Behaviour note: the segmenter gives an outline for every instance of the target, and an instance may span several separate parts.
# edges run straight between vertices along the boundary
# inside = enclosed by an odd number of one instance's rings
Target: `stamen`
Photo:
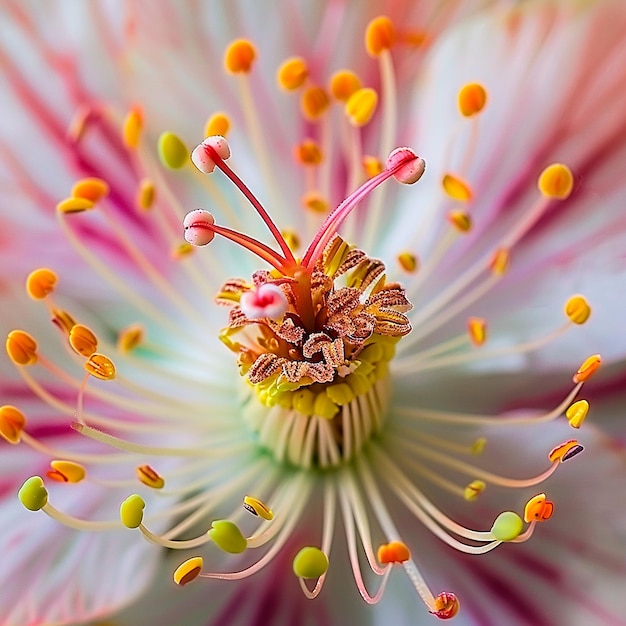
[[[279,86],[285,90],[290,91],[296,90],[304,84],[308,77],[308,68],[304,59],[297,57],[293,57],[282,63],[277,72],[277,79]]]
[[[107,182],[99,178],[91,177],[80,180],[72,187],[71,196],[75,198],[81,198],[89,200],[95,204],[104,198],[109,195],[109,186]]]
[[[27,332],[19,330],[13,330],[8,333],[7,339],[5,345],[8,356],[15,364],[26,366],[33,365],[38,362],[38,357],[37,353],[38,347],[37,343],[33,337]]]
[[[88,199],[76,197],[71,197],[59,202],[56,207],[56,210],[64,214],[69,214],[78,213],[93,209],[95,205],[95,203]]]
[[[523,521],[517,513],[510,511],[505,511],[498,515],[492,526],[491,531],[496,540],[504,542],[512,541],[520,535],[523,529]]]
[[[204,132],[204,137],[217,136],[227,137],[232,125],[230,118],[225,113],[217,112],[212,115],[207,121],[205,125]]]
[[[486,105],[487,95],[486,91],[482,85],[477,83],[472,83],[464,86],[459,92],[458,101],[459,110],[464,117],[471,117],[476,115],[482,111]]]
[[[573,377],[573,383],[580,383],[588,381],[595,372],[597,371],[601,364],[601,356],[597,354],[589,357],[582,363]]]
[[[165,482],[162,476],[160,476],[150,465],[143,465],[136,468],[137,479],[145,485],[154,489],[163,489]]]
[[[73,483],[81,482],[86,477],[86,471],[83,465],[72,461],[62,460],[54,460],[50,462],[51,469],[46,473],[47,477],[58,482]]]
[[[376,109],[378,101],[378,95],[374,89],[368,88],[361,88],[350,96],[345,105],[345,112],[352,125],[358,127],[362,127],[369,123]]]
[[[196,579],[201,574],[203,567],[203,561],[202,557],[192,557],[178,566],[174,573],[173,577],[176,584],[180,586],[183,586]]]
[[[388,51],[393,45],[395,41],[395,30],[392,22],[387,16],[380,16],[370,21],[366,29],[365,38],[365,45],[368,53],[373,57],[377,57],[385,51]]]
[[[398,563],[402,563],[410,559],[410,552],[407,546],[403,542],[397,541],[393,541],[382,545],[378,548],[377,555],[378,561],[383,565]]]
[[[156,198],[156,187],[153,181],[148,178],[144,178],[139,183],[136,195],[136,203],[139,208],[145,211],[150,210],[154,205]]]
[[[208,532],[209,536],[217,546],[225,552],[232,554],[239,554],[247,550],[248,542],[236,524],[228,520],[216,520],[211,523],[211,528]]]
[[[93,332],[88,327],[79,324],[75,324],[70,331],[68,339],[71,347],[77,353],[88,358],[92,356],[96,352],[98,345],[97,339]]]
[[[569,440],[552,449],[548,455],[549,460],[554,462],[558,461],[562,463],[570,459],[580,453],[584,450],[583,446],[579,444],[577,440]]]
[[[473,480],[465,487],[463,495],[465,500],[470,502],[476,500],[481,493],[486,489],[486,482],[479,480]]]
[[[145,502],[138,494],[133,494],[125,499],[120,506],[120,518],[123,525],[130,529],[138,528],[142,523],[144,514]]]
[[[589,404],[587,400],[579,400],[569,407],[565,413],[570,425],[574,428],[580,428],[588,413],[589,408]]]
[[[349,70],[341,70],[332,75],[329,86],[330,92],[334,99],[344,103],[348,101],[350,97],[362,87],[361,81],[355,73]]]
[[[224,57],[224,64],[227,71],[233,74],[246,74],[251,71],[253,63],[256,58],[257,54],[253,45],[249,40],[243,39],[239,39],[232,42],[226,49]]]
[[[384,168],[382,163],[377,157],[369,155],[364,155],[362,162],[367,178],[371,178],[381,173]]]
[[[591,308],[585,297],[581,295],[575,295],[568,300],[565,306],[565,315],[574,323],[580,325],[584,324],[589,318],[591,314]]]
[[[134,106],[127,114],[123,124],[123,130],[122,139],[127,148],[134,149],[138,147],[144,123],[143,116],[143,112],[139,106]]]
[[[472,227],[472,220],[470,215],[462,211],[451,211],[448,215],[448,220],[455,228],[459,233],[466,233],[470,231]]]
[[[538,188],[545,197],[563,200],[570,196],[574,181],[572,172],[566,165],[557,163],[545,168],[538,179]]]
[[[169,169],[180,169],[189,162],[189,151],[186,145],[179,136],[171,132],[165,132],[160,135],[158,142],[158,153],[161,163]],[[196,164],[199,169],[201,168]]]
[[[119,333],[116,346],[119,351],[123,353],[127,353],[131,352],[142,343],[145,337],[145,330],[140,324],[134,324],[124,329]]]
[[[330,100],[328,95],[322,87],[318,86],[312,86],[305,89],[302,94],[300,102],[301,106],[301,111],[306,120],[313,122],[318,121],[324,114],[330,105]]]
[[[113,362],[105,355],[97,353],[92,353],[85,364],[85,368],[88,373],[96,378],[106,381],[114,380],[116,372]]]
[[[323,159],[323,155],[318,143],[308,137],[301,143],[296,146],[294,150],[294,156],[299,163],[306,166],[315,166],[320,164]]]
[[[3,405],[0,409],[0,435],[9,443],[14,445],[20,443],[22,433],[26,424],[26,419],[22,412],[12,405]]]
[[[487,328],[485,319],[472,317],[468,319],[467,324],[468,332],[470,336],[472,343],[477,346],[480,346],[484,344],[487,338]]]
[[[524,514],[524,520],[526,523],[547,521],[551,517],[554,509],[554,504],[551,502],[546,500],[546,495],[542,493],[535,496],[528,501],[525,507]]]
[[[411,273],[416,271],[418,267],[418,261],[416,256],[410,252],[406,251],[399,254],[397,258],[400,265],[404,271]]]
[[[259,516],[268,521],[272,520],[274,516],[273,512],[263,502],[258,499],[251,496],[245,496],[243,502],[244,508],[256,516]]]
[[[33,299],[45,299],[49,294],[53,292],[58,281],[57,275],[51,270],[47,268],[42,268],[35,270],[28,275],[26,282],[26,290],[29,296]]]
[[[293,559],[293,571],[298,578],[307,579],[317,579],[328,571],[329,561],[327,555],[316,547],[307,546],[302,548]]]
[[[451,619],[457,614],[460,608],[460,603],[457,597],[452,592],[443,592],[438,594],[434,601],[435,609],[432,614],[441,619]]]

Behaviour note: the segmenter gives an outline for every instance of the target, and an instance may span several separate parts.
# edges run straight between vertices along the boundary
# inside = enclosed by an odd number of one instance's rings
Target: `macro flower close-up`
[[[624,456],[626,253],[626,5],[620,0],[205,1],[1,0],[0,65],[3,114],[0,120],[0,324],[7,348],[0,361],[0,625],[235,625],[432,624],[444,619],[471,626],[626,625],[626,465]]]

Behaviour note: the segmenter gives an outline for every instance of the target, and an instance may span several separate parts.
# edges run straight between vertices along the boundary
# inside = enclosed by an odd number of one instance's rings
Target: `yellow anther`
[[[368,178],[372,178],[382,172],[384,168],[383,163],[377,157],[370,155],[365,155],[362,160],[365,173]]]
[[[154,489],[161,489],[164,487],[165,483],[164,479],[149,465],[143,465],[136,468],[136,475],[140,482]]]
[[[471,117],[481,112],[485,106],[487,98],[487,94],[485,89],[481,84],[475,83],[466,84],[459,92],[458,101],[459,110],[464,117]]]
[[[350,123],[354,126],[360,127],[366,125],[371,119],[376,109],[378,101],[378,94],[373,88],[361,88],[352,95],[345,104],[345,112],[349,119]]]
[[[418,267],[418,260],[416,256],[410,252],[406,251],[399,254],[397,258],[400,265],[404,271],[412,273],[416,271]]]
[[[397,541],[393,541],[387,544],[382,544],[377,551],[377,560],[383,565],[391,563],[401,563],[410,559],[410,550],[403,542]]]
[[[464,492],[464,499],[467,501],[473,501],[477,499],[480,494],[484,491],[486,487],[486,483],[480,480],[474,480],[465,487]]]
[[[45,268],[41,268],[36,270],[35,270],[28,275],[26,282],[26,290],[29,296],[34,299],[43,299],[54,291],[58,278],[56,274],[52,270]]]
[[[523,527],[523,522],[517,513],[510,511],[505,511],[497,517],[491,529],[493,536],[499,541],[503,541],[504,542],[513,540],[521,534]]]
[[[507,270],[509,266],[510,258],[510,253],[508,249],[504,248],[499,248],[494,254],[491,260],[490,264],[490,268],[493,274],[500,276],[504,274]]]
[[[80,106],[70,122],[68,129],[68,137],[72,142],[77,143],[82,139],[88,127],[89,122],[93,114],[93,109],[88,106]]]
[[[234,74],[241,73],[250,73],[252,65],[256,57],[256,49],[250,41],[245,39],[239,39],[232,42],[226,49],[224,57],[224,64],[227,71]]]
[[[329,89],[333,98],[341,102],[345,102],[357,91],[362,87],[359,77],[353,72],[349,70],[341,70],[332,75],[329,85]]]
[[[117,347],[121,352],[126,353],[130,352],[133,350],[143,341],[145,334],[144,328],[138,324],[134,324],[122,330],[119,334],[117,340]]]
[[[91,375],[101,380],[111,380],[115,378],[115,367],[111,359],[102,354],[93,353],[85,364],[86,371]]]
[[[137,494],[132,494],[121,503],[120,508],[120,519],[124,526],[131,529],[138,528],[142,522],[145,505],[145,501]]]
[[[316,579],[325,574],[328,569],[329,563],[328,557],[323,551],[316,547],[307,546],[301,549],[294,558],[292,566],[295,574],[298,578],[309,579]]]
[[[52,314],[52,322],[60,328],[65,334],[69,336],[71,329],[76,323],[74,319],[70,314],[63,310],[59,309],[53,309]]]
[[[89,210],[94,208],[94,202],[85,198],[71,197],[57,203],[56,209],[60,212],[66,214],[77,213]]]
[[[10,358],[15,364],[22,365],[34,365],[37,361],[37,351],[38,347],[37,343],[33,337],[25,331],[17,330],[13,330],[8,333],[7,339],[5,344],[7,353]]]
[[[137,147],[139,143],[143,126],[143,113],[140,107],[134,106],[127,114],[123,123],[122,139],[127,148],[133,149]]]
[[[557,163],[545,168],[539,177],[538,182],[538,187],[540,191],[545,197],[563,200],[569,196],[573,188],[574,179],[571,170],[566,165]]]
[[[95,334],[87,327],[83,325],[77,324],[70,329],[69,338],[69,342],[74,351],[83,356],[88,357],[92,356],[96,352],[98,343]]]
[[[79,180],[73,187],[70,195],[75,198],[82,198],[96,203],[109,194],[109,185],[103,180],[99,178],[92,177]]]
[[[158,142],[158,153],[161,163],[166,167],[170,169],[180,169],[190,161],[190,153],[188,148],[184,142],[179,136],[172,132],[163,132],[160,136]]]
[[[566,411],[566,416],[570,425],[574,428],[580,428],[588,413],[589,409],[589,404],[587,400],[582,399],[571,405]]]
[[[546,521],[551,517],[554,509],[554,504],[551,502],[546,500],[546,495],[542,493],[530,499],[527,503],[524,510],[524,520],[527,524],[533,521]]]
[[[323,155],[321,149],[317,143],[312,139],[307,138],[301,143],[295,146],[294,151],[294,157],[301,165],[319,165],[323,159]]]
[[[315,398],[315,394],[309,389],[301,388],[293,393],[293,408],[301,414],[304,415],[309,416],[313,414],[313,410]]]
[[[48,493],[46,489],[42,478],[38,476],[33,476],[26,480],[18,492],[18,497],[23,506],[29,510],[34,511],[38,511],[46,505],[48,500]]]
[[[291,251],[295,251],[299,249],[301,245],[301,242],[299,237],[295,231],[286,229],[280,232],[286,242]]]
[[[198,556],[199,557],[193,557],[187,560],[180,565],[178,567],[175,571],[173,576],[174,582],[178,585],[183,586],[194,580],[196,578],[201,574],[203,567],[203,558]]]
[[[585,297],[581,295],[575,295],[568,300],[565,306],[565,314],[572,322],[579,325],[584,324],[589,319],[591,312],[591,308]]]
[[[26,419],[22,412],[12,405],[5,405],[0,408],[0,436],[11,444],[17,444],[20,442],[22,433],[26,423]]]
[[[180,259],[188,256],[195,251],[195,247],[187,242],[183,242],[174,248],[171,253],[172,258],[176,260],[180,260]]]
[[[216,545],[225,552],[233,554],[238,554],[244,552],[247,547],[247,540],[243,535],[237,525],[228,520],[216,520],[212,522],[212,527],[208,532],[208,534]]]
[[[593,374],[597,371],[601,364],[601,356],[597,354],[589,357],[582,363],[573,377],[573,382],[576,383],[584,382],[590,379]]]
[[[138,207],[147,211],[153,206],[156,196],[156,188],[154,182],[148,178],[144,178],[138,184],[135,202]]]
[[[470,185],[465,181],[459,177],[453,174],[448,173],[443,176],[442,185],[445,193],[452,199],[462,202],[468,202],[472,200],[473,194]]]
[[[479,346],[484,344],[487,338],[487,330],[486,321],[481,318],[472,317],[468,319],[467,324],[468,332],[471,340],[474,345]]]
[[[224,137],[226,137],[232,125],[230,118],[224,112],[215,112],[206,122],[204,130],[204,136],[209,137],[218,135]]]
[[[332,419],[340,410],[338,405],[334,402],[332,400],[326,392],[326,389],[316,394],[313,410],[314,414],[320,417],[323,417],[327,419]]]
[[[81,482],[86,477],[86,471],[83,465],[72,461],[58,460],[54,460],[49,463],[52,469],[47,472],[47,477],[58,482],[73,483]]]
[[[244,508],[254,515],[259,516],[268,521],[273,519],[274,515],[272,511],[261,501],[251,496],[245,496],[243,502]]]
[[[327,387],[326,392],[332,402],[340,406],[346,405],[354,399],[355,395],[351,387],[347,383],[343,382],[341,383],[336,383]]]
[[[401,35],[401,42],[406,45],[417,48],[418,47],[422,47],[429,43],[431,39],[430,35],[426,31],[414,30],[410,30],[408,31],[404,31]]]
[[[395,41],[395,30],[392,21],[386,16],[380,16],[370,21],[366,29],[365,38],[365,47],[370,56],[375,57],[379,56],[383,51],[388,50],[392,47]]]
[[[472,220],[470,215],[466,212],[456,210],[458,211],[450,211],[448,215],[448,220],[458,231],[462,233],[466,233],[470,231],[472,227]]]
[[[434,605],[435,609],[432,613],[440,619],[451,619],[457,614],[460,608],[460,603],[457,597],[453,593],[447,592],[442,592],[435,597]]]
[[[329,205],[327,200],[317,192],[309,192],[303,196],[302,201],[303,207],[317,213],[328,213]]]
[[[569,440],[552,449],[547,456],[551,462],[564,462],[583,451],[583,446],[580,445],[577,440]]]
[[[471,447],[471,454],[478,455],[482,454],[487,443],[487,439],[484,437],[480,437],[475,440]]]
[[[301,58],[297,57],[293,57],[283,62],[277,72],[277,80],[280,86],[286,90],[295,90],[302,86],[308,77],[308,68],[305,61]]]
[[[324,89],[318,86],[311,86],[303,91],[302,94],[300,103],[303,116],[310,121],[316,121],[325,113],[330,103],[329,97]]]

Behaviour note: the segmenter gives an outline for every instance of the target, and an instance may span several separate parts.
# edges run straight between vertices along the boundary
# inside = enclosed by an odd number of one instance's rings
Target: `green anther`
[[[523,522],[521,518],[517,513],[510,511],[505,511],[498,516],[494,522],[491,531],[495,538],[500,541],[510,541],[518,537],[522,531],[523,527]]]
[[[137,494],[133,494],[124,500],[120,507],[120,518],[125,527],[132,529],[138,528],[142,522],[143,518],[143,512],[145,505],[145,501]]]
[[[340,383],[328,386],[326,392],[330,399],[336,404],[340,406],[346,405],[354,399],[354,393],[350,386],[346,383]]]
[[[38,511],[46,505],[48,500],[48,493],[41,477],[37,476],[34,476],[26,480],[18,492],[18,497],[23,506],[30,511]]]
[[[189,150],[183,141],[176,135],[170,132],[163,132],[159,138],[158,145],[158,151],[159,157],[163,165],[171,169],[178,169],[185,165],[189,160]]]
[[[297,577],[307,579],[317,579],[327,571],[329,565],[329,561],[326,554],[316,547],[304,547],[298,552],[293,561],[293,571]]]
[[[247,540],[243,535],[237,525],[228,520],[216,520],[212,522],[212,527],[208,532],[208,534],[216,545],[225,552],[233,554],[238,554],[244,552],[247,547]]]

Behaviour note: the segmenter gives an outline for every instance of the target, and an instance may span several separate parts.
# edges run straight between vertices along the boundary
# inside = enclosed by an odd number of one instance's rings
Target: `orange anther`
[[[127,148],[133,149],[137,147],[139,143],[143,126],[143,112],[139,106],[134,106],[127,114],[123,123],[122,139]]]
[[[441,592],[435,599],[434,605],[435,609],[432,613],[440,619],[451,619],[458,613],[460,605],[459,601],[453,593],[447,592]]]
[[[458,97],[458,104],[461,114],[465,117],[469,117],[477,114],[482,111],[486,104],[487,94],[483,86],[477,83],[472,83],[464,86],[460,91]]]
[[[5,405],[0,408],[0,436],[6,440],[9,444],[18,444],[21,439],[21,435],[26,423],[26,419],[22,412],[15,407],[10,405]]]
[[[331,78],[329,86],[330,92],[335,99],[341,102],[345,102],[357,91],[361,88],[362,84],[358,76],[353,72],[349,70],[340,70],[334,74]]]
[[[323,155],[318,143],[311,139],[306,139],[301,143],[294,147],[294,157],[301,165],[319,165],[323,159]]]
[[[474,345],[479,346],[484,344],[487,338],[487,328],[486,321],[482,318],[472,317],[468,319],[467,324],[468,332],[471,340]]]
[[[452,199],[462,202],[469,202],[473,196],[471,188],[467,182],[455,175],[448,173],[443,176],[442,185],[445,193]]]
[[[72,316],[64,310],[58,309],[53,309],[52,314],[52,322],[59,328],[68,336],[72,328],[76,323]]]
[[[124,329],[119,333],[117,341],[117,349],[124,353],[127,353],[133,350],[143,341],[145,333],[143,327],[138,324],[134,324]]]
[[[154,183],[151,179],[145,178],[140,181],[137,190],[136,199],[136,203],[138,207],[144,210],[148,210],[153,206],[156,196],[156,189]]]
[[[93,177],[80,180],[74,185],[71,192],[71,196],[77,198],[83,198],[92,201],[94,204],[109,194],[109,186],[103,179]]]
[[[29,334],[24,331],[18,330],[13,330],[8,334],[5,346],[8,355],[15,364],[22,365],[34,365],[37,361],[37,353],[38,345],[34,338]]]
[[[367,177],[371,178],[381,173],[384,168],[383,164],[377,157],[369,155],[365,155],[363,158],[363,166]]]
[[[383,51],[388,50],[392,47],[395,41],[395,30],[392,21],[386,16],[380,16],[370,21],[366,29],[365,38],[365,46],[368,53],[373,57],[379,56]]]
[[[411,273],[417,270],[418,265],[418,261],[416,256],[410,252],[406,251],[398,254],[398,261],[400,265],[404,271]]]
[[[76,324],[71,328],[69,335],[69,342],[74,351],[86,357],[90,357],[97,349],[97,339],[94,333],[87,327],[80,324]]]
[[[232,125],[230,118],[224,113],[220,112],[216,112],[206,122],[204,130],[204,136],[207,137],[219,135],[219,136],[226,137]]]
[[[597,354],[589,357],[582,363],[573,377],[573,382],[576,383],[585,382],[590,379],[593,374],[597,371],[601,364],[601,356]]]
[[[552,449],[547,456],[551,462],[557,462],[555,461],[565,462],[583,451],[584,447],[579,444],[577,440],[569,440]]]
[[[451,211],[448,215],[448,220],[458,231],[462,233],[466,233],[470,231],[472,227],[472,221],[471,217],[468,213],[461,211]]]
[[[568,300],[565,306],[565,314],[572,322],[579,325],[584,324],[589,319],[591,312],[591,308],[585,297],[581,295],[575,295]]]
[[[330,103],[329,97],[324,89],[318,86],[313,86],[304,90],[301,97],[301,110],[304,117],[310,121],[316,121],[322,116],[327,109]]]
[[[86,477],[86,469],[80,464],[72,461],[58,460],[53,460],[50,464],[52,469],[46,473],[47,477],[58,482],[73,483],[81,482]]]
[[[115,367],[111,359],[102,354],[93,353],[85,364],[86,371],[93,376],[101,380],[111,380],[115,378]]]
[[[524,520],[527,524],[533,521],[539,521],[539,522],[548,520],[552,515],[554,508],[554,504],[551,502],[546,500],[546,495],[542,493],[530,499],[527,503],[524,510]]]
[[[563,200],[570,196],[573,187],[574,179],[571,171],[567,165],[556,163],[545,168],[538,179],[538,187],[540,191],[545,197]]]
[[[493,274],[500,276],[504,274],[507,270],[509,265],[510,259],[510,254],[508,249],[504,248],[499,248],[494,254],[492,258],[489,266]]]
[[[187,242],[183,242],[174,248],[171,253],[172,259],[179,260],[188,256],[195,251],[195,247]]]
[[[305,61],[299,57],[293,57],[282,63],[277,72],[277,80],[280,86],[286,90],[295,90],[302,86],[308,77],[308,68]]]
[[[397,541],[393,541],[389,543],[381,545],[378,549],[377,556],[379,562],[384,565],[390,563],[401,563],[410,559],[410,552],[407,546],[403,542]]]
[[[58,280],[57,276],[52,270],[45,268],[42,268],[35,270],[28,275],[26,282],[26,290],[29,296],[34,299],[43,299],[54,291],[55,286]]]
[[[328,203],[319,193],[311,192],[304,195],[302,199],[302,203],[304,207],[312,211],[319,213],[326,213],[329,207]]]
[[[165,483],[164,479],[149,465],[144,465],[136,468],[137,479],[147,486],[156,489],[161,489],[164,487]]]
[[[77,213],[89,210],[95,206],[93,201],[84,198],[70,197],[58,203],[56,209],[60,212],[66,214]]]
[[[224,63],[227,71],[234,74],[239,73],[250,73],[252,65],[256,57],[256,51],[253,45],[249,40],[243,39],[239,39],[232,42],[226,49],[224,57]]]

